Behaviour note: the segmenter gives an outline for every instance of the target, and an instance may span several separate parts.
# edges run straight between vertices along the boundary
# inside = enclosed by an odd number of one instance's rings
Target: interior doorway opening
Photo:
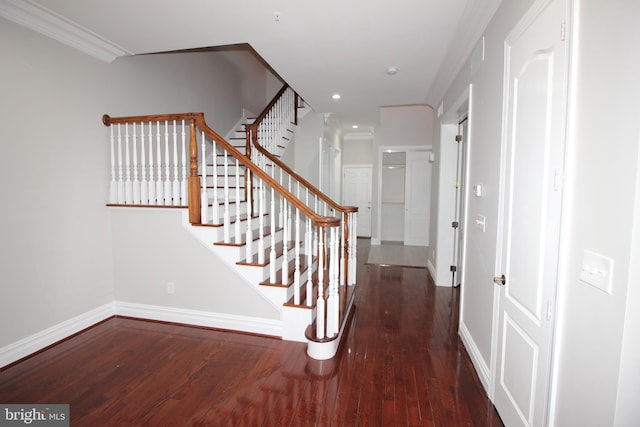
[[[401,147],[380,147],[378,158],[378,168],[377,235],[381,242],[392,242],[415,246],[429,246],[429,234],[431,210],[431,186],[433,154],[430,146],[417,146]]]

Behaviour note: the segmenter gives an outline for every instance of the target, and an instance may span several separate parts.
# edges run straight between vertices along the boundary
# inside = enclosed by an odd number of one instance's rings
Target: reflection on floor
[[[419,246],[406,246],[401,243],[391,242],[384,242],[380,245],[371,245],[367,264],[386,266],[394,266],[416,268],[427,268],[428,252],[429,247]]]

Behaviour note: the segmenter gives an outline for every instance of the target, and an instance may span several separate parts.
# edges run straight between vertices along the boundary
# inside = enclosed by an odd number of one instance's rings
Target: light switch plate
[[[580,279],[585,282],[609,294],[612,292],[612,281],[614,262],[611,258],[604,256],[588,250],[584,250]]]

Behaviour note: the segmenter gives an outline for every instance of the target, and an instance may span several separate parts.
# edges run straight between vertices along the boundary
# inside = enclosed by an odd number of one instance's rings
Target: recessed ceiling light
[[[336,93],[332,95],[332,98],[335,100],[337,100],[341,98],[341,95],[337,93]]]
[[[358,129],[358,125],[352,125],[353,130],[354,129]]]
[[[398,70],[397,66],[388,66],[386,70],[387,75],[393,75],[397,74]]]

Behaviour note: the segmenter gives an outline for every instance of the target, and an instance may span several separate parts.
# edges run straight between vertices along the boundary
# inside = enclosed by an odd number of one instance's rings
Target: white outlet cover
[[[611,258],[605,256],[588,250],[584,250],[583,255],[582,267],[580,274],[580,279],[584,282],[589,284],[609,294],[612,293],[612,282],[614,262]]]

